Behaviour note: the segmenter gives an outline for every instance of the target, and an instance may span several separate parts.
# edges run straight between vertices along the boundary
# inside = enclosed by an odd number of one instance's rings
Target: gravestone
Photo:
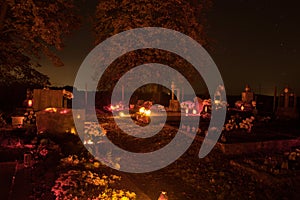
[[[66,107],[66,106],[64,102],[64,95],[63,90],[59,90],[41,89],[34,89],[33,92],[33,107],[34,111],[39,111],[49,107],[61,108]]]
[[[250,104],[254,99],[254,93],[252,92],[250,87],[248,86],[250,85],[246,85],[245,89],[242,93],[242,102],[244,103],[248,103]]]
[[[176,84],[175,86],[174,82],[172,82],[171,87],[171,98],[173,99],[169,100],[169,111],[179,112],[181,110],[180,103],[178,99],[179,99],[180,92],[179,92],[180,90],[176,88]],[[177,100],[175,100],[175,96],[174,91],[177,90]]]
[[[285,119],[283,120],[290,119],[298,119],[299,117],[299,115],[297,111],[297,98],[296,94],[290,89],[291,88],[285,87],[281,93],[278,100],[278,106],[277,110],[276,115],[278,119]]]

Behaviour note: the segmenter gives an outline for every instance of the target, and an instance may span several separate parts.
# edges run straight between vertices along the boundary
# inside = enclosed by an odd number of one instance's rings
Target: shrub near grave
[[[94,199],[109,200],[113,199],[118,200],[118,199],[125,200],[132,200],[136,199],[136,194],[133,192],[125,191],[121,189],[116,189],[120,187],[119,181],[122,180],[120,176],[113,175],[107,176],[103,174],[101,175],[98,173],[90,170],[95,170],[100,167],[100,163],[96,161],[95,162],[90,159],[80,158],[75,155],[61,159],[61,168],[69,168],[68,172],[61,173],[57,179],[56,178],[55,184],[52,188],[52,191],[56,197],[56,199]],[[74,169],[70,169],[70,168],[76,168]]]
[[[57,169],[59,173],[54,185],[51,190],[56,197],[56,199],[80,199],[119,200],[136,200],[136,193],[132,192],[122,189],[121,184],[121,176],[112,175],[108,176],[103,171],[103,165],[96,160],[95,160],[93,156],[87,152],[81,152],[81,154],[75,155],[70,155],[66,157],[60,159],[60,163]]]
[[[114,175],[107,176],[105,175],[99,175],[98,173],[94,173],[90,171],[73,170],[69,170],[69,171],[65,173],[61,173],[57,180],[56,179],[55,184],[52,188],[52,191],[55,195],[57,200],[62,199],[82,199],[105,200],[136,200],[136,194],[133,192],[125,191],[121,189],[114,189],[118,187],[118,183],[121,179],[121,177]]]

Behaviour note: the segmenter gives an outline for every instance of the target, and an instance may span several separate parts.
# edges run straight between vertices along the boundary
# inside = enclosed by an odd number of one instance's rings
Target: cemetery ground
[[[133,174],[121,172],[108,168],[97,161],[87,152],[78,136],[69,134],[47,133],[37,136],[34,129],[22,129],[11,131],[1,131],[0,139],[2,145],[0,149],[1,172],[1,194],[4,199],[94,199],[114,199],[151,199],[156,200],[162,191],[166,191],[170,200],[226,199],[295,199],[299,196],[300,176],[300,149],[295,143],[282,151],[280,147],[266,150],[259,149],[255,152],[235,154],[228,154],[219,147],[223,144],[241,144],[265,140],[267,141],[298,140],[299,128],[298,123],[280,123],[276,121],[265,123],[259,123],[253,127],[251,134],[243,130],[236,130],[229,132],[225,132],[226,141],[222,141],[203,159],[197,158],[203,135],[203,130],[208,126],[206,122],[200,123],[201,132],[199,132],[190,148],[176,161],[170,165],[158,171],[140,174]],[[166,125],[160,133],[160,137],[155,137],[145,141],[127,136],[121,133],[108,118],[98,120],[103,124],[105,129],[117,145],[132,151],[146,151],[159,149],[170,141],[176,132],[176,128]],[[24,168],[23,161],[24,152],[32,155],[32,166]],[[112,161],[117,165],[119,161]],[[189,133],[183,133],[188,137]],[[165,137],[165,140],[158,140]]]

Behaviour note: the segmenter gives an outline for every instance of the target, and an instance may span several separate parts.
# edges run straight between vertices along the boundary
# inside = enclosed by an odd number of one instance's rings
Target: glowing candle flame
[[[142,106],[139,110],[140,113],[144,113],[145,112],[145,108],[143,107]]]
[[[146,116],[150,116],[151,114],[151,110],[145,110],[144,112]]]
[[[32,100],[28,100],[28,107],[32,107],[33,103],[33,101]]]
[[[120,112],[119,115],[120,117],[124,117],[126,115],[122,112]]]
[[[46,108],[45,111],[50,112],[57,112],[57,109],[55,108]]]
[[[72,127],[70,132],[73,134],[76,134],[76,129],[73,127]]]

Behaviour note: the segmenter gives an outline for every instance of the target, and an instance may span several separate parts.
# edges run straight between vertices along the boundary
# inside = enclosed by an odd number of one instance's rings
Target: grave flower
[[[57,200],[60,199],[74,199],[75,196],[78,199],[110,200],[114,199],[119,200],[135,200],[137,195],[133,192],[127,191],[120,189],[115,189],[122,177],[114,175],[108,176],[104,175],[100,176],[98,173],[94,173],[90,171],[70,170],[65,173],[61,173],[51,190],[55,195]]]
[[[44,157],[48,154],[48,150],[47,149],[43,149],[39,152],[40,154],[40,155]]]
[[[35,124],[36,122],[36,113],[33,111],[28,111],[30,112],[25,112],[24,115],[23,123],[26,124]]]

